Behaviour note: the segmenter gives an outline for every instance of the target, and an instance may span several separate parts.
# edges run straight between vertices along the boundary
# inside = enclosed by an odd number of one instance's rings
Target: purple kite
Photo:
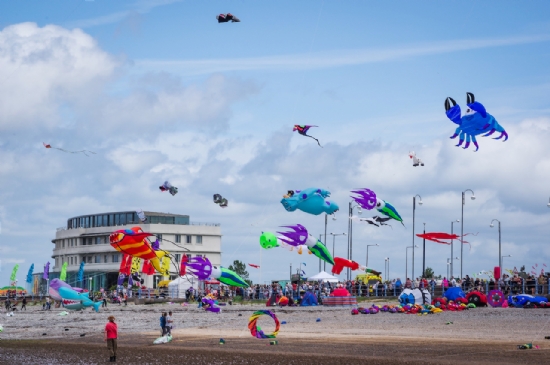
[[[294,125],[293,132],[297,130],[299,134],[313,139],[316,140],[319,146],[322,147],[318,139],[312,136],[307,134],[308,130],[313,127],[319,127],[315,125]]]
[[[375,208],[377,203],[377,197],[375,193],[369,189],[364,188],[350,192],[360,195],[358,196],[350,196],[360,207],[367,210],[371,210]]]

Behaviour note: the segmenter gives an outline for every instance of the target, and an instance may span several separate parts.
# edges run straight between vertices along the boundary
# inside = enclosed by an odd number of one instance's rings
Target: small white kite
[[[420,166],[424,166],[424,164],[422,160],[416,157],[416,155],[414,151],[410,152],[409,151],[409,156],[412,160],[413,158],[413,166],[415,167]]]

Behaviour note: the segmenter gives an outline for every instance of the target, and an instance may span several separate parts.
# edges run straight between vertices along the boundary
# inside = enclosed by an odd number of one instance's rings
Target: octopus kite
[[[307,134],[308,130],[313,127],[317,127],[319,126],[311,125],[294,125],[293,132],[297,130],[300,135],[305,136],[311,138],[317,141],[318,145],[321,147],[320,143],[318,139],[312,136]]]
[[[317,215],[324,213],[327,214],[332,214],[339,210],[339,206],[335,203],[329,201],[324,199],[330,196],[330,192],[323,189],[313,188],[309,188],[304,190],[298,190],[294,191],[290,190],[287,194],[283,196],[281,203],[287,211],[291,212],[298,209],[310,214]]]
[[[381,199],[377,198],[376,194],[372,190],[363,188],[358,190],[352,191],[350,192],[358,194],[358,196],[350,196],[360,207],[367,210],[371,210],[374,208],[386,216],[399,221],[403,225],[403,221],[401,217],[395,208],[389,203]],[[379,224],[386,221],[382,218],[378,218]],[[372,224],[374,223],[368,222]]]
[[[298,225],[282,226],[285,228],[289,228],[293,231],[281,232],[276,232],[281,234],[280,240],[285,243],[292,246],[296,247],[301,245],[305,245],[308,247],[309,251],[322,260],[334,266],[334,260],[332,256],[326,247],[322,242],[311,235],[304,226],[297,224]]]
[[[467,149],[472,141],[476,147],[476,151],[480,149],[475,136],[484,133],[483,137],[489,136],[496,132],[501,132],[500,136],[492,139],[500,139],[505,136],[504,141],[508,140],[508,134],[492,115],[490,115],[482,104],[476,101],[473,93],[467,92],[467,108],[466,112],[462,117],[460,106],[449,96],[445,101],[445,108],[447,117],[458,126],[454,134],[449,138],[453,139],[459,136],[459,143],[455,146],[461,146],[465,139],[466,143],[463,148]]]
[[[240,22],[240,19],[230,13],[226,13],[228,14],[221,14],[217,16],[216,15],[216,19],[218,20],[218,23],[237,22]]]
[[[90,156],[87,153],[97,154],[94,152],[86,150],[75,151],[71,151],[67,150],[61,148],[53,147],[49,144],[47,144],[43,142],[44,147],[48,149],[55,149],[68,153],[74,154],[78,153],[82,153],[88,157]]]
[[[213,278],[229,286],[247,287],[250,285],[236,273],[233,271],[223,267],[213,266],[207,257],[197,257],[189,258],[185,255],[182,259],[180,267],[180,275],[191,274],[195,276],[200,280],[205,280],[209,278]]]

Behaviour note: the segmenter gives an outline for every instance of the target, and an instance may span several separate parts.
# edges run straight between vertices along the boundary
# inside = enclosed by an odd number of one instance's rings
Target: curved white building
[[[79,286],[93,290],[107,289],[116,284],[120,264],[123,254],[115,250],[109,243],[109,235],[116,230],[128,229],[138,225],[143,231],[153,233],[159,238],[160,248],[169,252],[175,257],[175,261],[180,262],[182,255],[205,256],[215,265],[221,265],[221,228],[219,223],[198,223],[190,222],[188,215],[152,212],[144,212],[148,219],[147,224],[142,224],[134,211],[124,211],[98,214],[84,215],[68,219],[66,226],[57,229],[56,235],[52,242],[55,246],[52,255],[53,261],[50,270],[50,279],[58,277],[63,263],[67,261],[67,282],[74,286]],[[156,283],[163,278],[159,275],[149,276],[143,275],[146,287],[156,287]],[[84,273],[84,282],[77,282],[77,275],[81,262],[85,262]],[[172,263],[170,271],[175,273],[179,269]],[[170,279],[176,278],[174,274]]]

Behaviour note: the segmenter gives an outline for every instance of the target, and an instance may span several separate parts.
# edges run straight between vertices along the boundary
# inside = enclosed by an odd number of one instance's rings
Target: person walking
[[[26,307],[27,301],[26,297],[23,297],[21,307],[21,312],[24,308],[25,310],[26,312]]]
[[[171,333],[171,331],[173,327],[173,322],[172,311],[170,311],[169,310],[168,315],[166,318],[166,334],[172,336]]]
[[[46,300],[46,310],[49,310],[47,311],[51,310],[51,302],[49,297],[47,297]]]
[[[104,339],[107,343],[107,347],[110,354],[110,358],[109,362],[116,362],[117,350],[117,344],[118,332],[117,325],[115,322],[115,316],[109,316],[108,321],[105,327],[104,332]]]
[[[164,336],[166,333],[166,316],[167,316],[166,312],[163,312],[161,315],[160,319],[161,335],[162,336]]]

